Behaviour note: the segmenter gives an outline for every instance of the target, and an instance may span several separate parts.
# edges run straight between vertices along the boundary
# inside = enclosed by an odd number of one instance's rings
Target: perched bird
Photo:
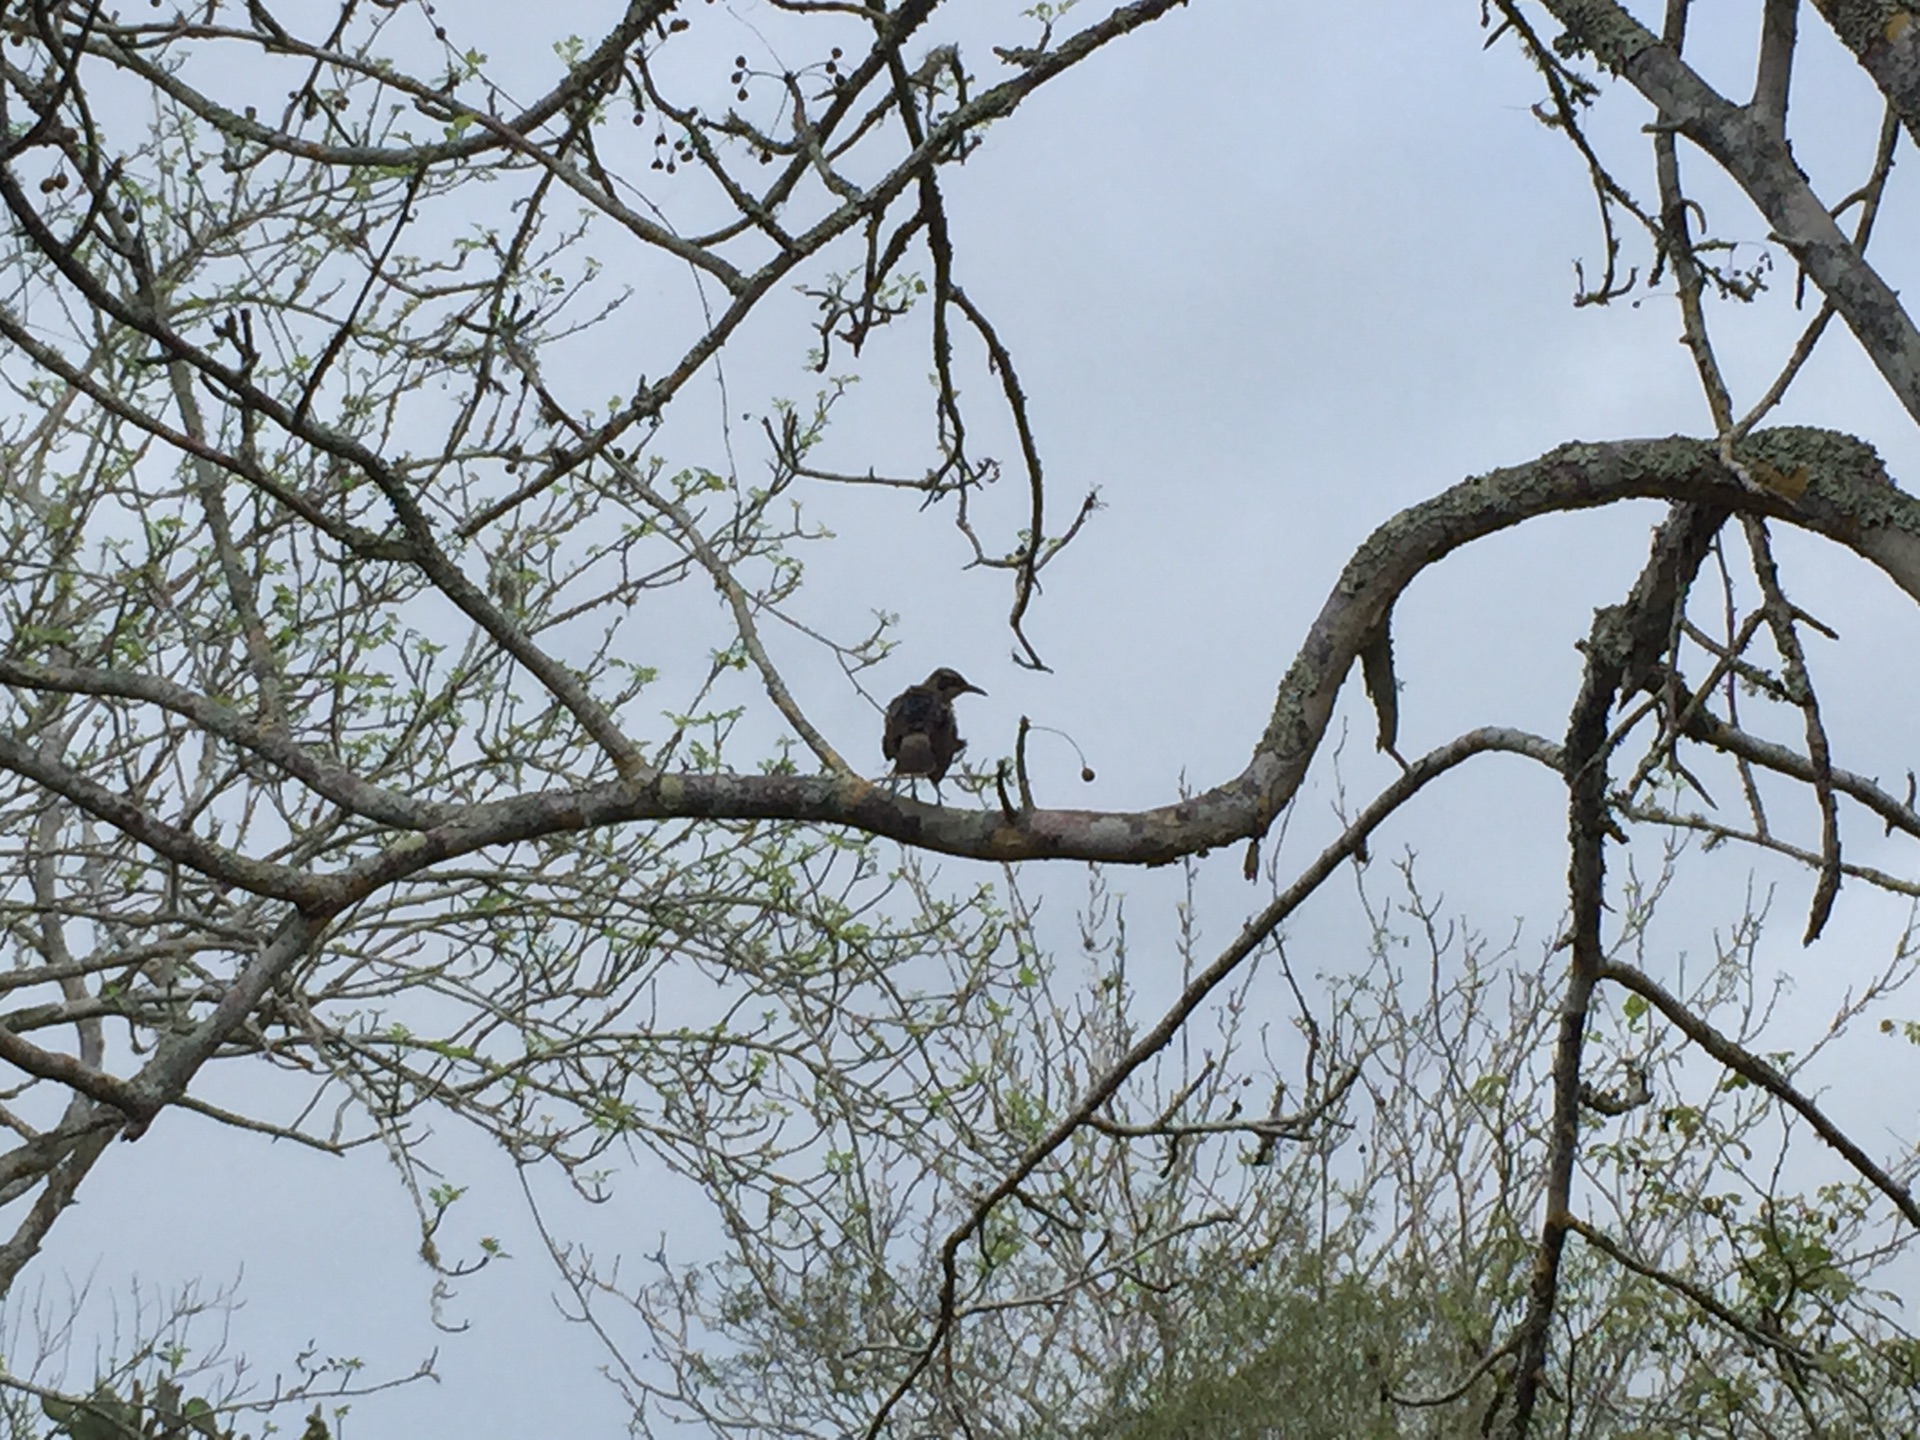
[[[882,754],[894,764],[894,777],[928,777],[933,783],[939,800],[939,783],[966,742],[959,736],[953,710],[953,699],[964,693],[986,694],[955,671],[944,666],[931,673],[921,684],[910,687],[893,699],[887,708]]]

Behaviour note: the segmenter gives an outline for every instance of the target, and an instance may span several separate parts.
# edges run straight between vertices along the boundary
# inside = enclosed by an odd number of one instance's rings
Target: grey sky
[[[1575,310],[1573,262],[1600,267],[1593,202],[1576,156],[1529,113],[1538,84],[1511,44],[1484,51],[1473,5],[1196,0],[1029,100],[947,184],[961,279],[1013,349],[1040,434],[1056,518],[1097,487],[1105,507],[1053,569],[1028,623],[1051,675],[1010,664],[1005,575],[962,570],[967,551],[940,511],[860,492],[808,498],[842,538],[815,553],[806,614],[849,630],[875,607],[900,613],[897,657],[868,680],[878,699],[946,663],[991,692],[961,711],[974,759],[1007,752],[1020,714],[1071,733],[1099,776],[1082,786],[1071,750],[1045,736],[1034,741],[1041,804],[1133,809],[1229,778],[1246,763],[1285,665],[1354,546],[1391,513],[1469,474],[1530,458],[1562,441],[1705,432],[1708,420],[1666,296]],[[306,1343],[400,1371],[436,1345],[445,1384],[360,1403],[347,1435],[613,1434],[624,1420],[587,1337],[553,1318],[551,1273],[519,1207],[455,1218],[465,1240],[498,1233],[514,1257],[463,1283],[444,1312],[465,1334],[433,1333],[417,1233],[389,1164],[372,1150],[340,1162],[234,1134],[177,1111],[101,1167],[34,1273],[93,1277],[98,1291],[245,1276],[234,1340],[264,1370]],[[1475,724],[1506,723],[1560,737],[1591,609],[1617,600],[1643,561],[1653,505],[1541,521],[1471,547],[1419,581],[1396,613],[1402,752],[1411,756]],[[1376,842],[1376,854],[1417,847],[1436,891],[1491,930],[1527,915],[1532,944],[1546,943],[1563,906],[1565,797],[1548,775],[1492,756],[1421,799]],[[1892,782],[1910,763],[1915,615],[1882,578],[1820,543],[1781,537],[1790,590],[1846,640],[1813,656],[1841,763]],[[929,408],[924,335],[904,329],[871,348],[826,449],[836,468],[914,467]],[[1846,335],[1835,334],[1797,385],[1780,418],[1855,430],[1880,446],[1898,480],[1920,473],[1914,429]],[[1810,18],[1795,133],[1808,168],[1838,159],[1851,185],[1863,176],[1875,124],[1871,90]],[[1832,937],[1807,956],[1795,944],[1810,882],[1786,878],[1777,905],[1777,962],[1819,969],[1808,1011],[1889,940],[1887,904],[1843,891]],[[677,1258],[712,1232],[638,1173],[579,1223],[639,1268],[664,1230]],[[853,761],[880,772],[878,717],[819,654],[783,636],[780,656],[812,716]],[[1776,257],[1771,293],[1748,313],[1716,305],[1713,318],[1748,398],[1796,333],[1790,269]],[[764,414],[770,395],[809,395],[797,331],[769,324],[726,358],[731,411]],[[547,84],[549,5],[512,17],[530,38],[511,48],[502,14],[465,16],[443,3],[442,22],[490,29],[482,49]],[[1239,852],[1204,861],[1207,934],[1224,940],[1265,894],[1239,881]],[[1598,132],[1650,204],[1637,97],[1604,100]],[[1123,875],[1144,957],[1170,937],[1170,876]],[[1328,754],[1298,801],[1285,855],[1297,865],[1330,835]],[[1350,681],[1345,778],[1360,799],[1390,774]],[[1288,934],[1332,963],[1356,940],[1337,885]],[[448,1179],[510,1198],[511,1168],[450,1128]],[[1692,163],[1716,230],[1762,246],[1765,223]],[[1716,79],[1743,90],[1755,6],[1740,5]],[[689,293],[650,276],[625,313],[643,345],[651,302],[684,314]],[[1690,897],[1696,947],[1737,900],[1702,883]],[[1898,171],[1882,234],[1912,235],[1913,187]],[[1893,284],[1909,283],[1915,251],[1894,241],[1877,253]],[[1083,876],[1065,865],[1042,882],[1071,906]],[[735,424],[742,470],[763,464],[756,429]],[[698,460],[699,425],[675,423],[676,455]],[[1898,866],[1897,853],[1863,828],[1858,854]],[[1736,885],[1748,862],[1731,856],[1706,873]],[[967,399],[990,415],[988,380],[973,370]],[[733,12],[774,32],[763,6],[740,0]],[[1781,820],[1813,835],[1805,796]],[[964,53],[981,72],[997,68],[977,40]],[[579,5],[586,32],[614,7]],[[1628,233],[1626,263],[1646,264],[1645,246]],[[1884,1123],[1910,1138],[1911,1108]]]

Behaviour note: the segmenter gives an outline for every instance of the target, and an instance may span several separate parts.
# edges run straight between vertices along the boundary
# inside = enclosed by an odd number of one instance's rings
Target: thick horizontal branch
[[[1137,812],[967,809],[926,805],[860,776],[655,773],[579,788],[538,792],[479,805],[395,839],[385,850],[333,875],[313,876],[232,855],[149,815],[127,800],[17,740],[0,744],[0,764],[49,787],[169,858],[252,893],[290,900],[309,915],[329,915],[435,864],[497,846],[603,826],[677,818],[841,825],[931,851],[1000,862],[1058,859],[1151,865],[1261,836],[1296,792],[1324,736],[1339,691],[1361,648],[1422,570],[1472,541],[1542,515],[1635,499],[1686,500],[1767,515],[1833,539],[1876,565],[1908,593],[1920,599],[1920,503],[1893,486],[1873,450],[1851,436],[1784,428],[1750,437],[1740,452],[1749,469],[1804,479],[1798,499],[1748,487],[1725,469],[1712,442],[1684,438],[1567,445],[1527,464],[1471,478],[1386,522],[1354,553],[1284,676],[1270,723],[1241,775],[1175,804]]]
[[[1784,428],[1755,436],[1742,448],[1743,459],[1808,482],[1798,500],[1748,487],[1725,470],[1712,443],[1682,438],[1563,446],[1532,463],[1474,477],[1388,521],[1359,548],[1339,579],[1286,674],[1268,728],[1243,774],[1174,805],[1129,814],[1060,810],[970,812],[919,805],[862,781],[798,777],[663,776],[650,787],[612,786],[592,796],[534,797],[506,805],[589,804],[617,816],[701,815],[716,818],[788,818],[850,825],[927,849],[1000,861],[1053,858],[1150,865],[1260,835],[1298,789],[1328,725],[1337,695],[1361,647],[1421,570],[1470,542],[1541,515],[1641,498],[1696,501],[1777,517],[1844,544],[1884,570],[1901,588],[1920,599],[1920,504],[1892,485],[1873,450],[1849,436]],[[404,843],[430,848],[447,843],[465,849],[469,836],[431,831]],[[483,830],[508,819],[468,817]]]

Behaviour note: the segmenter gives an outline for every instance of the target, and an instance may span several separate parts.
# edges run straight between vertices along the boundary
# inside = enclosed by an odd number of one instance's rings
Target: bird
[[[958,735],[952,701],[962,693],[987,694],[951,668],[943,667],[934,670],[926,680],[901,692],[887,706],[882,748],[885,758],[893,762],[893,777],[928,777],[934,784],[937,804],[940,800],[939,783],[966,742]]]

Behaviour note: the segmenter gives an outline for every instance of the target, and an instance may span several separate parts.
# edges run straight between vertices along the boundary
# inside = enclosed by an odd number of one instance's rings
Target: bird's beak
[[[966,684],[962,693],[973,693],[985,696],[989,693],[977,686],[970,684]]]

